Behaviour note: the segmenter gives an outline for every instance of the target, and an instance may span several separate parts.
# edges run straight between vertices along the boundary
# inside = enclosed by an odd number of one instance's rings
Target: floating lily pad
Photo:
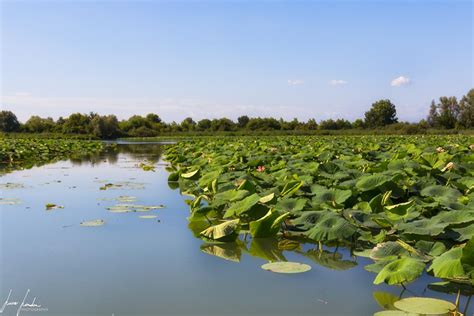
[[[27,187],[23,184],[19,183],[14,183],[8,182],[6,183],[2,183],[0,184],[0,188],[1,190],[16,189],[22,189]]]
[[[262,265],[261,268],[265,270],[277,273],[286,273],[290,274],[295,273],[302,273],[311,270],[311,266],[310,266],[306,264],[295,262],[270,262],[272,263],[267,263]]]
[[[384,310],[386,311],[382,311],[374,313],[373,316],[421,316],[418,314],[408,313],[403,311],[397,310]]]
[[[0,198],[0,205],[13,205],[20,204],[21,202],[21,200],[16,198]]]
[[[436,315],[445,314],[452,311],[456,309],[456,306],[452,303],[444,300],[432,298],[420,297],[411,297],[409,298],[402,299],[394,303],[394,306],[400,310],[411,313],[416,313],[426,315]]]
[[[92,227],[101,226],[105,224],[105,221],[101,219],[96,219],[98,220],[93,220],[81,222],[80,225],[81,226],[88,227]]]

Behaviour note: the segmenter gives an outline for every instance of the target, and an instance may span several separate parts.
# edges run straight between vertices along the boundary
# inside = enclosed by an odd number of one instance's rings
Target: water
[[[345,250],[339,250],[337,255],[324,254],[330,262],[336,256],[357,263],[344,262],[349,266],[357,265],[351,269],[339,271],[325,267],[294,251],[279,251],[272,240],[246,245],[249,250],[236,247],[227,249],[207,247],[207,251],[224,252],[228,259],[237,260],[241,252],[240,263],[208,254],[201,250],[202,241],[194,237],[187,224],[188,209],[179,191],[168,188],[165,164],[160,158],[162,149],[160,144],[121,144],[116,151],[76,161],[64,161],[27,170],[12,172],[0,178],[0,183],[23,184],[23,188],[1,188],[1,198],[19,198],[22,204],[1,206],[0,309],[11,291],[9,302],[21,302],[28,290],[27,303],[36,297],[37,311],[21,311],[21,315],[268,315],[370,315],[382,309],[374,298],[374,293],[385,292],[398,296],[403,290],[399,287],[372,284],[375,275],[362,268],[371,261],[363,258],[352,259]],[[288,260],[306,263],[312,266],[312,271],[297,275],[281,275],[262,270],[260,266],[268,261],[262,257],[282,257]],[[119,203],[110,199],[125,195],[137,197],[136,204],[153,205],[164,204],[166,208],[140,213],[111,213],[105,208]],[[425,290],[426,284],[434,280],[427,275],[409,285],[402,297],[418,295],[454,300],[455,296]],[[99,190],[105,183],[127,182],[130,188]],[[100,227],[81,227],[80,221],[102,219],[107,223]],[[144,171],[136,166],[145,160],[151,161],[157,165],[155,172]],[[16,315],[17,306],[5,306],[3,315]],[[45,210],[45,203],[63,205],[65,209]],[[143,219],[138,216],[156,214],[157,219]],[[299,252],[304,252],[315,246],[304,245]]]

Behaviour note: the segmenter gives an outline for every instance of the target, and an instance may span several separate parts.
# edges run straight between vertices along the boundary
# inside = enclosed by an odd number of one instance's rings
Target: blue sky
[[[158,113],[165,121],[180,121],[189,115],[196,119],[225,116],[234,119],[241,115],[309,119],[345,118],[351,120],[361,117],[374,101],[387,97],[396,104],[400,120],[416,121],[426,116],[431,100],[443,95],[463,96],[473,86],[473,1],[163,1],[66,1],[1,1],[1,108],[14,111],[23,122],[31,115],[59,117],[78,112],[114,113],[121,119],[134,114]]]

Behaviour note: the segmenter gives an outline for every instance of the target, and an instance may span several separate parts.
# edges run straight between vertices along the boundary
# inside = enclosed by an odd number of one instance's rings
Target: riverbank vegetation
[[[438,102],[433,101],[426,118],[416,123],[399,122],[395,105],[389,100],[384,99],[373,103],[362,119],[358,119],[352,122],[342,118],[322,120],[318,122],[313,118],[306,121],[300,121],[296,118],[290,121],[268,117],[250,117],[246,115],[240,116],[236,121],[226,118],[204,119],[197,121],[189,117],[180,122],[165,123],[158,114],[151,113],[144,116],[136,115],[124,120],[120,120],[114,115],[100,115],[96,113],[83,114],[75,113],[66,118],[61,117],[56,120],[32,115],[25,123],[20,123],[14,113],[7,111],[0,111],[0,131],[7,133],[13,133],[50,134],[87,135],[91,137],[103,139],[114,139],[120,137],[150,137],[168,135],[211,135],[222,134],[243,135],[272,134],[299,135],[350,134],[445,134],[465,132],[474,129],[474,88],[458,101],[456,97],[440,97]]]
[[[73,139],[55,139],[33,138],[17,137],[19,138],[3,138],[0,143],[0,154],[1,170],[11,170],[15,169],[28,168],[64,159],[83,157],[90,154],[94,154],[98,153],[104,149],[106,145],[102,142],[98,141],[81,140]]]

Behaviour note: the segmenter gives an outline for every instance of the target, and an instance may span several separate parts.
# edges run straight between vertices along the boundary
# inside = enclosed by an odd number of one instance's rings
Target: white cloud
[[[304,80],[298,79],[291,79],[287,81],[288,85],[294,86],[295,85],[302,85],[304,84]]]
[[[391,82],[391,86],[397,87],[405,85],[408,85],[411,81],[411,79],[407,77],[403,76],[399,76],[399,77],[392,80]]]
[[[343,85],[347,84],[348,82],[344,80],[336,79],[334,79],[330,81],[329,84],[334,86]]]

